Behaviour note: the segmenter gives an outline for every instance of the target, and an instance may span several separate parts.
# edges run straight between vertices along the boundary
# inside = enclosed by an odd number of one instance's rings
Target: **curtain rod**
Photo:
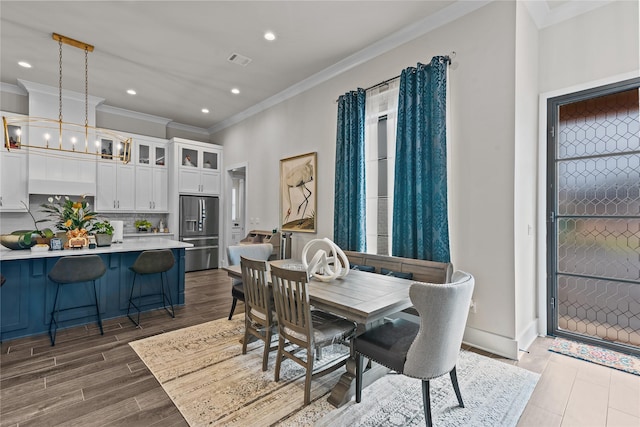
[[[382,86],[390,82],[399,78],[400,78],[400,75],[390,78],[378,83],[364,89],[366,91]],[[444,57],[448,65],[452,64],[452,59],[456,57],[456,53],[457,52],[453,51],[448,55],[444,55]],[[338,100],[334,101],[338,103]]]

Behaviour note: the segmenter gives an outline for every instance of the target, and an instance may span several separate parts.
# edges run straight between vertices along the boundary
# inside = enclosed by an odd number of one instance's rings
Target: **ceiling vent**
[[[234,52],[228,59],[229,62],[239,65],[243,66],[243,67],[248,65],[252,60],[252,59]]]

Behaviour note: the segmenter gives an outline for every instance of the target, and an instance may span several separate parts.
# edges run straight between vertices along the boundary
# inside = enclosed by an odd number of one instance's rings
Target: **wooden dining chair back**
[[[474,277],[468,273],[457,271],[452,275],[452,284],[415,283],[411,285],[409,296],[420,317],[420,325],[401,318],[385,323],[367,331],[354,340],[354,349],[356,353],[356,403],[361,402],[362,380],[365,357],[407,376],[422,380],[422,388],[425,422],[428,427],[432,426],[430,398],[430,380],[449,373],[460,408],[464,406],[457,378],[456,366],[468,315],[470,303],[474,287]]]
[[[271,256],[273,252],[273,246],[270,242],[263,244],[252,244],[232,245],[227,247],[227,260],[229,265],[240,265],[240,256],[244,256],[248,258],[267,261]],[[228,318],[230,320],[232,319],[238,300],[244,302],[244,287],[241,279],[231,278],[232,291],[232,304]]]
[[[272,338],[276,330],[276,323],[274,310],[272,293],[267,280],[267,265],[266,261],[250,259],[250,258],[241,257],[240,261],[244,287],[245,299],[245,330],[242,353],[246,354],[250,336],[254,336],[264,342],[262,370],[266,371],[268,364],[268,356],[271,349],[275,349],[277,347],[271,347]]]
[[[324,375],[333,371],[344,365],[349,354],[342,355],[323,365],[319,371],[314,372],[314,364],[317,349],[335,343],[343,343],[354,334],[356,325],[352,322],[338,316],[317,310],[312,310],[307,287],[308,279],[306,271],[290,270],[271,265],[271,277],[276,310],[278,319],[278,331],[279,335],[275,374],[275,381],[279,381],[281,365],[284,358],[291,359],[306,369],[304,400],[305,405],[310,404],[310,390],[312,378]],[[307,354],[304,359],[300,353]]]

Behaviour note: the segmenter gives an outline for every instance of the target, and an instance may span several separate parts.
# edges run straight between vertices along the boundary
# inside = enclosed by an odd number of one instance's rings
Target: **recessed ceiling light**
[[[209,113],[209,109],[205,108],[202,108],[202,113]]]
[[[231,91],[231,93],[236,94],[236,95],[240,93],[240,90],[237,88],[232,88]]]
[[[128,94],[132,95],[136,95],[136,91],[132,89],[128,89],[127,92]]]
[[[270,31],[269,31],[264,34],[264,38],[269,41],[272,41],[276,39],[276,37],[274,33]]]
[[[18,64],[23,67],[26,68],[31,68],[32,66],[28,62],[24,61],[19,61]]]

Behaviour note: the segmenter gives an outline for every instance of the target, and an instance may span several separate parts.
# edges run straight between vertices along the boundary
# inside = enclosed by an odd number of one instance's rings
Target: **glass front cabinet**
[[[178,191],[182,194],[213,195],[219,195],[221,190],[221,174],[220,172],[222,147],[212,144],[195,142],[174,138],[173,140],[176,144],[176,149],[178,154],[179,164],[177,162],[178,178]]]
[[[168,177],[167,154],[167,141],[165,140],[148,137],[139,137],[134,139],[134,145],[136,152],[134,158],[136,171],[135,190],[135,207],[136,211],[145,211],[163,213],[168,211]]]

